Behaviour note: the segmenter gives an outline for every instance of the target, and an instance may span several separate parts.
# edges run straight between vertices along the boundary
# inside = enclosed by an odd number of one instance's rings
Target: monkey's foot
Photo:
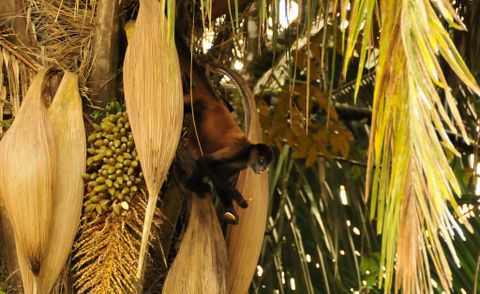
[[[229,209],[227,209],[224,213],[223,219],[229,224],[233,225],[237,225],[239,221],[239,217],[236,211],[232,208]]]
[[[240,207],[245,209],[246,208],[250,205],[249,204],[247,200],[242,197],[241,199],[236,199],[236,201]]]

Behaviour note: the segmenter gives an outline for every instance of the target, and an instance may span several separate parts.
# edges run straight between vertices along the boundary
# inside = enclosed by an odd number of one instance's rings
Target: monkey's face
[[[250,165],[252,169],[253,169],[255,173],[260,174],[267,170],[270,163],[272,159],[272,152],[270,148],[266,145],[264,144],[256,144],[252,149],[250,161]]]
[[[253,169],[255,173],[260,174],[264,172],[268,167],[268,163],[266,163],[266,161],[265,157],[256,155],[258,156],[257,157],[252,166],[252,170]]]

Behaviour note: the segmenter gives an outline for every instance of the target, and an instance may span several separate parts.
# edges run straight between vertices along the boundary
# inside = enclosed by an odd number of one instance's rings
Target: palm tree
[[[243,125],[242,115],[258,117],[253,108],[242,108],[246,85],[253,90],[264,139],[274,148],[275,160],[270,168],[268,194],[268,201],[253,215],[255,204],[241,216],[242,227],[224,229],[227,246],[215,216],[204,226],[196,226],[194,231],[215,244],[223,244],[211,265],[214,278],[232,293],[298,293],[395,292],[417,293],[432,292],[476,293],[480,260],[476,249],[480,241],[474,233],[480,225],[476,217],[476,173],[478,130],[478,54],[480,46],[476,36],[480,5],[473,1],[383,1],[366,0],[192,1],[170,0],[165,3],[168,22],[164,33],[176,40],[182,72],[189,73],[190,62],[198,64],[204,72],[198,76],[184,75],[184,84],[201,85],[214,90],[209,94],[226,97],[233,106],[238,122]],[[33,75],[43,66],[55,66],[78,75],[88,134],[98,132],[94,125],[124,109],[122,74],[123,57],[142,1],[86,0],[7,0],[0,3],[0,74],[4,81],[0,88],[0,137],[13,121]],[[149,293],[160,293],[167,275],[189,279],[196,285],[190,268],[199,269],[206,261],[179,261],[195,222],[194,209],[188,222],[190,197],[184,188],[186,164],[181,143],[166,188],[161,192],[153,227],[150,256],[141,287],[136,283],[133,263],[137,259],[146,204],[145,197],[130,208],[137,217],[121,219],[104,215],[92,221],[86,214],[90,199],[86,195],[82,222],[71,261],[55,288],[56,292],[104,290],[130,292],[138,287]],[[0,289],[14,292],[21,287],[19,277],[15,275],[16,259],[10,254],[15,246],[6,215],[2,211],[2,261],[0,269]],[[99,258],[111,260],[109,268],[91,261]],[[109,240],[101,250],[90,250],[98,241]],[[218,69],[218,63],[230,72],[230,77]],[[231,70],[240,73],[242,77],[232,76]],[[214,226],[218,234],[208,233]]]

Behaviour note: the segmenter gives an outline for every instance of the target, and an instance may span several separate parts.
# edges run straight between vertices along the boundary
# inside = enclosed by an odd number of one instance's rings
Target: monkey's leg
[[[232,198],[236,201],[239,206],[243,208],[247,208],[248,207],[248,203],[241,193],[234,187],[230,185],[229,188],[228,194],[232,196]]]
[[[222,193],[233,198],[237,202],[239,206],[243,208],[247,208],[248,204],[247,202],[239,191],[229,183],[227,179],[221,175],[217,173],[213,167],[214,165],[218,170],[222,170],[222,166],[218,164],[218,161],[212,160],[207,157],[203,157],[198,160],[198,165],[212,181],[212,182],[218,193]]]
[[[187,188],[195,192],[198,196],[203,197],[207,193],[210,191],[210,187],[207,183],[203,181],[203,179],[205,175],[198,163],[198,160],[195,167],[195,168],[192,174],[189,179],[188,179],[186,184]]]

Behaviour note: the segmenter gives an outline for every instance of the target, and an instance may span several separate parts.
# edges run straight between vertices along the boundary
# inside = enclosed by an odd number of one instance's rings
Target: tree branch
[[[212,3],[212,21],[224,15],[229,13],[229,6],[232,10],[232,14],[234,9],[236,1],[230,0],[218,0]],[[245,10],[250,4],[254,2],[253,0],[238,0],[239,13]]]
[[[97,106],[105,106],[108,99],[116,97],[118,68],[118,62],[119,30],[120,30],[118,14],[119,9],[117,0],[105,0],[99,2],[97,9],[97,27],[94,38],[94,55],[95,57],[91,75],[88,82],[89,86],[92,90],[93,100]]]

